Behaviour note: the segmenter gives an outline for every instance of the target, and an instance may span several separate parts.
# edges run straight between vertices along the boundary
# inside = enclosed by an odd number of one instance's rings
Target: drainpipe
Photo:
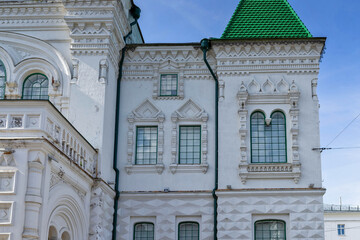
[[[112,240],[116,240],[117,231],[116,226],[117,228],[117,217],[118,203],[120,195],[119,186],[119,170],[117,166],[118,152],[118,141],[119,121],[120,103],[121,83],[122,75],[122,71],[126,49],[126,41],[128,37],[132,34],[132,26],[136,24],[140,16],[141,10],[140,8],[133,4],[132,8],[130,9],[130,13],[135,19],[130,25],[130,32],[123,38],[125,45],[123,49],[122,48],[121,58],[119,62],[119,71],[117,81],[116,103],[115,120],[115,128],[114,143],[113,164],[113,168],[115,172],[115,189],[114,208],[113,221]]]
[[[218,189],[218,103],[219,95],[218,91],[219,87],[219,82],[216,76],[207,60],[206,55],[207,57],[207,51],[211,48],[210,41],[209,39],[202,39],[200,43],[201,44],[201,48],[203,52],[203,59],[212,76],[215,81],[215,182],[215,186],[213,190],[212,189],[212,194],[214,201],[213,210],[214,208],[214,240],[217,240],[217,216],[218,202],[218,198],[216,194],[216,192]]]

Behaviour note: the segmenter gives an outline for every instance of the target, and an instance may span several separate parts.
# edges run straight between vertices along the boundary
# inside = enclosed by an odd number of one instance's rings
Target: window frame
[[[137,240],[135,239],[136,231],[136,226],[142,224],[148,224],[153,226],[152,239],[154,240],[155,238],[155,224],[152,222],[136,222],[135,224],[134,222],[133,231],[133,240]]]
[[[181,233],[180,229],[180,225],[183,224],[189,224],[189,223],[193,224],[197,224],[198,229],[197,230],[198,236],[197,240],[201,239],[200,238],[200,224],[198,222],[194,221],[181,221],[183,222],[179,222],[178,225],[178,240],[180,240],[180,231]]]
[[[286,221],[279,219],[261,219],[263,220],[258,220],[254,222],[254,240],[256,240],[256,224],[258,223],[265,222],[269,222],[273,221],[278,222],[282,222],[284,225],[284,240],[286,240]]]
[[[283,162],[266,162],[266,158],[264,162],[253,162],[253,133],[252,126],[253,126],[252,122],[252,118],[254,114],[258,113],[262,114],[264,121],[264,127],[266,127],[266,120],[265,113],[259,110],[255,110],[250,116],[250,163],[253,164],[284,164],[288,163],[288,158],[287,153],[288,155],[287,142],[287,131],[286,116],[283,111],[279,110],[275,110],[271,113],[270,117],[272,120],[272,116],[276,113],[281,113],[284,118],[284,130],[285,134],[284,138],[285,144],[285,161]],[[266,145],[264,149],[266,152]],[[272,145],[272,140],[271,142],[271,147]],[[270,121],[270,125],[272,124]],[[265,134],[265,130],[264,128],[264,132]],[[277,155],[280,156],[280,154]]]
[[[2,87],[0,87],[1,88],[3,88],[3,96],[0,95],[0,100],[1,100],[5,99],[6,88],[7,76],[6,68],[4,63],[0,58],[0,66],[2,65],[4,72],[4,76],[0,76],[0,82],[3,77],[4,82],[4,86]]]
[[[200,125],[179,125],[179,131],[178,142],[179,140],[178,149],[179,153],[178,154],[178,164],[181,165],[201,165],[202,161],[202,152],[201,137],[202,126]],[[199,135],[199,163],[185,163],[185,164],[180,162],[181,158],[181,128],[183,127],[199,127],[200,130]]]
[[[179,77],[177,73],[164,73],[160,74],[160,81],[159,96],[162,97],[177,97],[178,95],[179,81]],[[176,78],[176,93],[175,95],[171,94],[170,95],[164,94],[162,94],[162,77],[166,75],[169,75],[174,76],[175,74]]]
[[[47,96],[46,94],[47,98],[46,99],[40,98],[34,98],[36,99],[30,98],[24,98],[25,83],[28,81],[31,76],[36,75],[41,75],[45,77],[48,82],[49,85],[49,80],[48,78],[45,74],[37,72],[38,73],[33,73],[27,76],[24,80],[22,86],[22,94],[21,99],[28,100],[49,100],[49,86],[47,86]],[[34,95],[31,93],[31,95],[28,95],[32,97]],[[42,96],[46,96],[44,95],[39,95],[40,97]],[[40,88],[41,90],[41,87]]]
[[[337,224],[337,230],[338,236],[345,236],[345,224]]]
[[[135,145],[135,156],[134,165],[142,166],[143,165],[156,165],[158,162],[158,146],[159,130],[157,125],[148,125],[146,126],[138,125],[136,126]],[[156,136],[156,162],[153,164],[140,164],[136,161],[138,160],[137,158],[138,150],[137,152],[138,146],[138,129],[140,128],[156,128],[157,131]],[[150,163],[150,160],[149,161]]]

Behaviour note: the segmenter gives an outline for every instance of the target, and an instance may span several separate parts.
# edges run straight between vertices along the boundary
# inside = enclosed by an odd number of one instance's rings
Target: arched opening
[[[2,61],[0,59],[0,99],[4,99],[5,97],[6,78],[6,70],[4,65]]]
[[[56,240],[58,239],[57,232],[56,228],[54,226],[50,226],[48,234],[48,240]]]
[[[62,233],[61,240],[71,240],[70,235],[69,233],[65,231],[65,232]]]
[[[49,99],[48,92],[48,88],[49,82],[47,77],[43,74],[38,73],[34,73],[34,74],[29,75],[25,80],[23,84],[23,93],[22,98],[25,99],[42,99],[46,100]]]

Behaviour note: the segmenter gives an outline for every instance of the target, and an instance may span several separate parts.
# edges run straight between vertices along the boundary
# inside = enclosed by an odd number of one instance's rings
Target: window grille
[[[255,222],[255,240],[286,240],[286,230],[285,223],[284,221],[276,220],[263,220]]]
[[[179,237],[177,238],[180,240],[199,240],[199,224],[195,222],[183,222],[179,224],[178,233]]]
[[[152,223],[138,223],[134,225],[134,240],[153,240],[154,238],[154,224]]]
[[[158,134],[158,130],[156,126],[154,127],[137,127],[136,130],[136,149],[135,164],[139,165],[143,165],[156,164],[157,162],[157,152]]]
[[[180,130],[179,159],[179,164],[200,164],[201,162],[201,127],[199,126],[180,126]]]
[[[5,97],[6,78],[6,70],[4,65],[2,61],[0,59],[0,99],[4,99]]]
[[[176,74],[161,74],[160,81],[160,96],[177,96],[178,80],[178,75]]]
[[[48,87],[49,83],[48,79],[45,75],[38,73],[34,73],[36,74],[32,74],[25,79],[23,86],[23,93],[22,98],[25,99],[42,99],[46,100],[49,98],[48,93]]]

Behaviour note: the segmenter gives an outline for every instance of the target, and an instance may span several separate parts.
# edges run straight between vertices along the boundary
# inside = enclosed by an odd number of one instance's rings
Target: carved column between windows
[[[247,125],[247,121],[248,111],[246,108],[246,106],[249,95],[246,88],[244,84],[242,83],[240,90],[237,96],[239,101],[239,110],[238,112],[240,120],[240,127],[239,131],[240,137],[240,155],[239,174],[241,178],[242,183],[244,184],[246,183],[247,173],[248,172],[247,168],[248,164],[247,151],[247,131],[248,133]]]
[[[291,107],[289,111],[290,117],[291,126],[290,127],[291,137],[291,141],[292,147],[291,145],[292,155],[291,153],[292,159],[292,171],[294,175],[294,183],[298,183],[299,180],[301,175],[301,168],[299,152],[299,145],[298,141],[299,129],[299,111],[298,104],[300,93],[297,87],[294,82],[293,82],[291,86],[290,85],[289,98]]]

